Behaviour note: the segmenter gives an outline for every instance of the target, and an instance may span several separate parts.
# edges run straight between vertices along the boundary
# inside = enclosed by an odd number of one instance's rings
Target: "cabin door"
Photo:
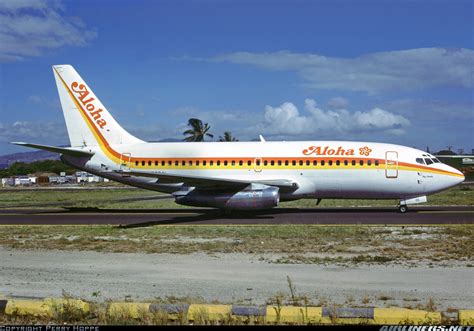
[[[397,178],[398,176],[398,153],[394,151],[387,151],[386,154],[385,166],[385,170],[386,178]]]
[[[129,177],[130,175],[131,157],[131,153],[122,153],[120,159],[120,170],[123,177]]]

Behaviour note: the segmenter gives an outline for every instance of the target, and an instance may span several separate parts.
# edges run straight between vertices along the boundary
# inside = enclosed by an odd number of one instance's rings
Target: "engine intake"
[[[201,190],[194,190],[185,195],[175,197],[175,202],[182,205],[192,206],[209,207],[238,210],[248,210],[267,209],[275,207],[279,204],[280,197],[279,194],[279,188],[275,187],[267,187],[260,189],[247,189],[237,192],[217,192]]]

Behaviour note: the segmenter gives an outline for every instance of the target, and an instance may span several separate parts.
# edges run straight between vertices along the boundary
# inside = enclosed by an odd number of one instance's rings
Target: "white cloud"
[[[211,133],[215,135],[215,140],[226,131],[231,131],[234,137],[242,141],[256,139],[259,133],[272,140],[319,139],[327,138],[336,139],[350,139],[388,135],[404,135],[406,128],[410,126],[410,121],[403,116],[378,108],[374,108],[367,111],[358,111],[352,112],[346,109],[328,110],[319,108],[315,100],[307,98],[301,111],[293,102],[285,102],[278,106],[266,105],[263,111],[253,112],[245,111],[203,110],[193,107],[182,107],[170,112],[166,122],[156,122],[148,118],[147,112],[143,115],[145,125],[127,125],[123,123],[125,129],[140,138],[150,141],[157,141],[170,138],[182,141],[188,118],[195,117],[211,125]],[[0,143],[7,143],[13,141],[21,141],[34,142],[55,145],[67,145],[69,141],[65,124],[61,122],[31,121],[18,121],[11,123],[0,123]],[[35,95],[29,97],[30,102],[44,102]]]
[[[441,86],[445,86],[469,88],[474,86],[474,51],[466,48],[453,49],[439,48],[421,48],[396,51],[391,51],[368,54],[353,58],[346,58],[328,57],[317,54],[294,53],[287,51],[268,53],[261,53],[241,52],[226,54],[212,58],[210,61],[252,65],[265,69],[283,71],[295,71],[304,81],[306,86],[316,89],[329,89],[351,91],[360,91],[374,94],[389,91],[421,89]]]
[[[24,141],[51,144],[67,144],[69,141],[64,123],[54,122],[43,122],[38,121],[34,122],[30,121],[17,121],[12,123],[0,123],[0,142]]]
[[[295,136],[320,135],[325,135],[329,134],[333,135],[354,134],[376,132],[381,132],[398,135],[405,133],[405,129],[410,125],[410,121],[404,117],[384,110],[379,108],[374,108],[368,111],[357,111],[352,113],[345,109],[333,110],[325,110],[318,108],[315,100],[311,99],[305,99],[305,106],[306,114],[301,114],[293,103],[287,102],[277,107],[266,105],[264,115],[264,122],[256,125],[252,127],[253,130],[263,132],[270,135],[281,136]]]
[[[42,105],[46,107],[48,108],[46,109],[61,109],[59,98],[55,97],[51,99],[47,99],[44,97],[36,95],[29,95],[27,99],[28,102],[37,105]]]
[[[358,111],[354,113],[353,117],[355,124],[358,128],[370,130],[371,129],[381,129],[394,128],[398,130],[398,127],[407,127],[410,123],[407,119],[402,116],[394,114],[379,108],[375,108],[367,112],[362,112]]]
[[[336,97],[332,98],[327,102],[327,106],[332,109],[347,109],[348,105],[349,105],[348,100],[342,97]]]
[[[66,17],[62,15],[63,7],[60,1],[34,0],[5,0],[0,2],[0,62],[20,60],[25,57],[40,56],[45,50],[59,48],[65,46],[75,46],[80,47],[86,45],[97,36],[96,31],[86,28],[82,20],[77,17]]]

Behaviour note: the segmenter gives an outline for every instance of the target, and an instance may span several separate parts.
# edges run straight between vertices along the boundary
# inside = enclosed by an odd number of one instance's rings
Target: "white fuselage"
[[[306,198],[349,198],[408,199],[438,192],[458,184],[464,180],[463,174],[454,168],[439,162],[431,155],[416,149],[392,144],[340,141],[300,141],[296,142],[227,142],[157,143],[124,144],[83,148],[97,153],[82,165],[78,159],[66,156],[66,161],[89,172],[117,181],[131,185],[169,193],[179,190],[180,183],[163,183],[154,178],[126,176],[128,170],[137,170],[152,174],[184,175],[239,180],[259,181],[284,178],[298,183],[298,188],[291,192],[281,192],[280,197],[282,201]]]

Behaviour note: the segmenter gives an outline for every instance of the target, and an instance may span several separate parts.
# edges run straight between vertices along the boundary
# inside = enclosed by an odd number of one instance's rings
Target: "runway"
[[[82,225],[105,224],[118,225],[126,227],[135,227],[174,224],[178,225],[219,224],[223,225],[238,224],[359,224],[376,224],[380,225],[389,224],[407,225],[428,224],[474,224],[474,206],[439,207],[421,206],[413,207],[405,214],[400,213],[394,207],[380,208],[361,207],[355,208],[313,208],[309,209],[285,208],[278,208],[266,211],[223,213],[217,210],[207,209],[99,209],[92,208],[70,209],[0,209],[0,225]]]

